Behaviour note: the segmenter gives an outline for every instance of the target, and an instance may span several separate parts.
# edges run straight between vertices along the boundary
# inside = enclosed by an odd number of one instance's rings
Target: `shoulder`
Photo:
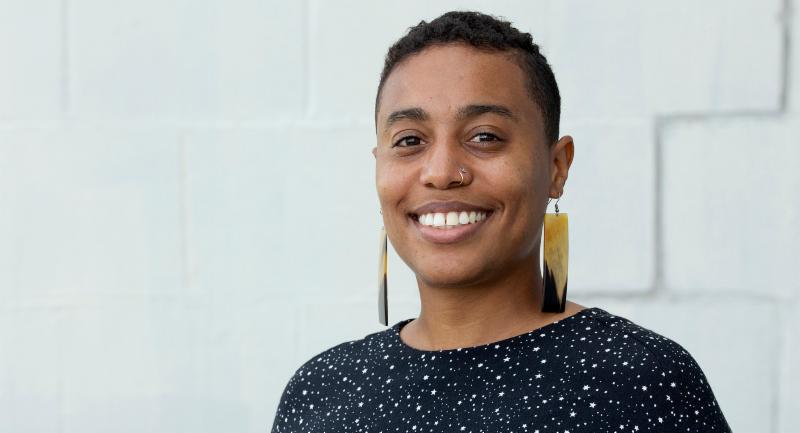
[[[298,383],[307,383],[314,379],[334,375],[338,372],[345,366],[351,364],[364,362],[363,358],[367,352],[369,345],[376,337],[380,333],[375,333],[367,335],[363,338],[345,341],[325,349],[312,356],[301,364],[295,371],[289,380],[287,388]]]
[[[307,360],[297,367],[284,388],[278,408],[278,413],[285,412],[289,410],[297,411],[303,404],[320,396],[324,392],[323,388],[331,389],[325,385],[334,381],[339,382],[346,382],[348,374],[356,367],[370,365],[391,328],[386,330],[372,333],[362,338],[346,341],[321,351]]]
[[[384,330],[371,333],[361,338],[345,341],[323,350],[319,352],[301,364],[296,373],[305,373],[305,375],[310,375],[323,370],[336,369],[353,364],[365,364],[372,361],[382,347],[386,340],[391,329]]]
[[[599,333],[604,336],[608,345],[607,349],[620,351],[624,348],[626,352],[619,355],[636,353],[647,358],[647,362],[663,376],[672,375],[705,382],[705,377],[699,365],[691,353],[676,341],[672,339],[621,316],[596,308],[586,316],[600,329]]]
[[[599,328],[598,333],[604,338],[606,346],[603,350],[617,361],[618,372],[629,372],[629,390],[640,393],[642,398],[652,401],[652,407],[649,411],[656,423],[665,428],[672,427],[685,431],[731,431],[727,423],[705,374],[692,354],[676,341],[623,317],[615,315],[601,309],[593,309],[587,322]]]
[[[607,342],[617,342],[608,347],[623,345],[650,355],[653,362],[663,367],[674,365],[679,366],[698,367],[696,362],[692,356],[684,347],[674,340],[621,316],[616,315],[599,308],[593,308],[586,316],[589,323],[594,323],[599,334],[603,335]]]
[[[372,353],[377,353],[372,349],[381,344],[382,339],[390,329],[366,335],[363,338],[342,342],[319,352],[308,359],[296,368],[283,389],[275,415],[272,432],[295,431],[305,424],[313,422],[314,416],[327,401],[351,381],[354,367],[368,364]],[[336,386],[330,386],[334,383],[340,384]]]

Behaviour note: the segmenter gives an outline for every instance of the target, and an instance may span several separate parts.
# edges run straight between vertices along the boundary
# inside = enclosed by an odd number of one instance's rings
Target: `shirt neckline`
[[[452,356],[459,354],[473,354],[477,352],[500,348],[505,346],[512,345],[518,342],[532,340],[539,334],[543,335],[589,314],[605,313],[605,310],[598,307],[587,307],[571,315],[558,320],[520,334],[495,341],[479,345],[448,349],[432,350],[417,349],[405,343],[400,336],[400,329],[415,318],[404,319],[395,323],[390,329],[391,340],[400,347],[402,351],[415,355]]]

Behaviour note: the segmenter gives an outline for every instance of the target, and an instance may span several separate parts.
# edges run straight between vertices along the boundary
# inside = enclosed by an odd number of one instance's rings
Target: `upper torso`
[[[659,432],[726,432],[730,430],[704,374],[690,354],[674,341],[599,308],[588,308],[576,314],[529,332],[489,344],[467,348],[436,351],[417,350],[402,342],[399,331],[411,318],[398,322],[386,330],[335,346],[311,358],[298,369],[285,387],[272,428],[272,433],[293,432],[474,432]]]

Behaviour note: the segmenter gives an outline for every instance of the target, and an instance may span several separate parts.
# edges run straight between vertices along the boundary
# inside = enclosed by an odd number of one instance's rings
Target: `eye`
[[[401,138],[394,143],[393,147],[411,147],[420,144],[420,138],[412,135],[410,135]]]
[[[480,132],[476,134],[475,134],[470,141],[482,143],[482,142],[486,142],[501,141],[499,137],[492,133],[488,132]],[[474,139],[478,138],[478,140],[477,141]]]

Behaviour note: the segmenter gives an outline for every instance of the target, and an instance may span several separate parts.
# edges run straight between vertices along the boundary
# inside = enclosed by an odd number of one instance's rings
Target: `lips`
[[[409,215],[413,226],[421,238],[429,242],[437,244],[450,244],[464,241],[476,235],[485,225],[493,220],[491,217],[493,212],[489,211],[484,218],[463,224],[433,226],[435,225],[426,225],[419,221],[419,218],[413,214]]]

